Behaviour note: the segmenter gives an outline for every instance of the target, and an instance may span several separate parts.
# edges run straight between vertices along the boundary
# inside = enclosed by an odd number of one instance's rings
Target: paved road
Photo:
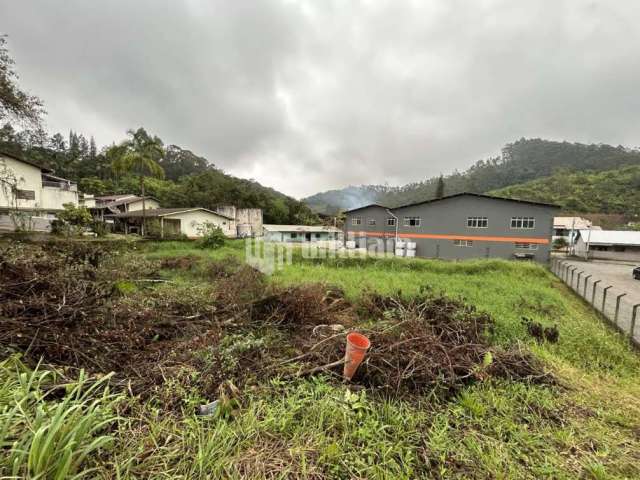
[[[582,296],[597,309],[601,311],[624,332],[633,336],[638,345],[640,345],[640,310],[638,310],[635,323],[633,319],[634,305],[640,304],[640,281],[632,279],[632,272],[633,266],[614,262],[569,260],[557,257],[564,264],[569,266],[569,271],[565,267],[560,275],[567,282],[576,293]],[[620,298],[618,309],[616,306],[618,302],[617,297],[623,293],[627,294]],[[608,286],[612,286],[604,297],[604,288]],[[570,273],[572,266],[578,267],[574,270],[574,276]],[[605,299],[605,309],[601,308],[603,299]],[[596,285],[594,296],[594,282],[599,281]],[[616,320],[616,310],[618,310],[617,321]],[[634,331],[631,333],[632,325]]]
[[[640,303],[640,280],[633,280],[632,275],[633,265],[623,264],[613,262],[597,261],[591,261],[587,262],[578,260],[566,260],[562,260],[578,267],[577,272],[584,270],[583,276],[591,274],[593,276],[590,281],[601,279],[601,285],[613,285],[616,290],[627,293],[627,299],[634,303]]]

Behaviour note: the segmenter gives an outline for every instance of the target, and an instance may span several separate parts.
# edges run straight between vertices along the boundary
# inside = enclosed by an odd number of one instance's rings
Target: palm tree
[[[142,127],[135,131],[128,129],[127,134],[131,137],[118,145],[114,145],[108,153],[113,158],[112,163],[112,169],[117,173],[128,173],[137,176],[139,179],[142,198],[142,227],[141,232],[143,237],[145,234],[146,213],[145,196],[145,186],[144,179],[148,176],[159,178],[164,178],[164,172],[161,166],[157,162],[164,157],[165,152],[162,142],[158,136],[151,137]]]

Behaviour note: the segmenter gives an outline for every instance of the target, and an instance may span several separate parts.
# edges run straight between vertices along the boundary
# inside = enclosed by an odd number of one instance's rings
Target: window
[[[460,247],[472,247],[473,245],[473,241],[469,240],[453,240],[454,245]]]
[[[293,239],[297,239],[297,233],[290,233],[290,238]]]
[[[404,217],[404,226],[410,226],[415,227],[420,226],[420,217]]]
[[[33,200],[35,200],[35,191],[29,190],[25,190],[17,189],[15,190],[16,194],[16,199]]]
[[[396,219],[392,217],[388,217],[390,218],[387,218],[387,226],[395,226],[396,224]]]
[[[467,227],[472,228],[487,228],[488,226],[488,218],[486,217],[468,217],[467,220]]]
[[[377,225],[376,224],[376,220],[372,218],[369,218],[368,221],[368,225],[373,226]]]
[[[353,217],[352,220],[352,225],[361,225],[362,223],[362,218],[360,217]]]
[[[535,229],[535,217],[511,217],[511,229]]]
[[[536,244],[520,242],[516,242],[515,244],[515,248],[518,249],[538,250],[538,245]]]

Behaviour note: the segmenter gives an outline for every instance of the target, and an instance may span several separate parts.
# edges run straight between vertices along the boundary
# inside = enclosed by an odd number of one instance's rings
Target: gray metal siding
[[[417,244],[416,255],[422,257],[434,257],[446,259],[494,258],[515,258],[515,252],[531,254],[536,261],[547,262],[550,254],[550,245],[554,215],[556,211],[554,207],[479,197],[471,195],[463,195],[431,203],[397,208],[391,211],[398,217],[398,232],[402,240],[413,241]],[[347,214],[345,232],[384,232],[391,236],[395,233],[395,227],[386,227],[386,218],[390,216],[382,207],[371,207]],[[511,217],[535,217],[535,229],[511,229]],[[531,238],[548,240],[546,244],[538,244],[537,250],[516,249],[515,244],[518,239],[524,241]],[[473,228],[467,226],[467,217],[488,217],[488,228]],[[456,246],[451,236],[472,237],[472,246]],[[410,227],[404,225],[404,217],[421,217],[420,226]],[[362,216],[363,224],[358,227],[352,226],[351,218],[355,216]],[[424,235],[441,235],[448,238],[419,238]],[[368,226],[367,218],[376,218],[376,226]]]

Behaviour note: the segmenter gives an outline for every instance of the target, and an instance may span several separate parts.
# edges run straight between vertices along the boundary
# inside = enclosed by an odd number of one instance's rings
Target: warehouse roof
[[[582,237],[584,242],[589,242],[590,245],[617,245],[640,246],[640,231],[626,231],[604,230],[584,230],[579,230],[579,237]]]
[[[408,207],[437,202],[462,196],[472,196],[482,198],[493,199],[527,204],[557,208],[561,208],[557,205],[548,203],[531,201],[511,198],[466,192],[459,193],[446,196],[439,198],[406,204],[391,208],[392,207],[387,207],[377,204],[372,204],[345,211],[345,213],[348,213],[362,209],[367,207],[376,206],[392,210],[392,211]]]
[[[289,225],[264,224],[263,226],[264,230],[271,232],[292,232],[307,233],[328,232],[339,233],[342,231],[336,227],[322,226]]]
[[[217,216],[232,220],[234,219],[223,214],[218,213],[211,210],[199,207],[184,207],[182,208],[164,208],[150,209],[146,210],[145,216],[149,218],[169,216],[184,213],[195,211],[204,211]],[[143,216],[143,210],[135,210],[137,211],[124,212],[112,215],[108,215],[109,217],[118,218],[137,218]]]

